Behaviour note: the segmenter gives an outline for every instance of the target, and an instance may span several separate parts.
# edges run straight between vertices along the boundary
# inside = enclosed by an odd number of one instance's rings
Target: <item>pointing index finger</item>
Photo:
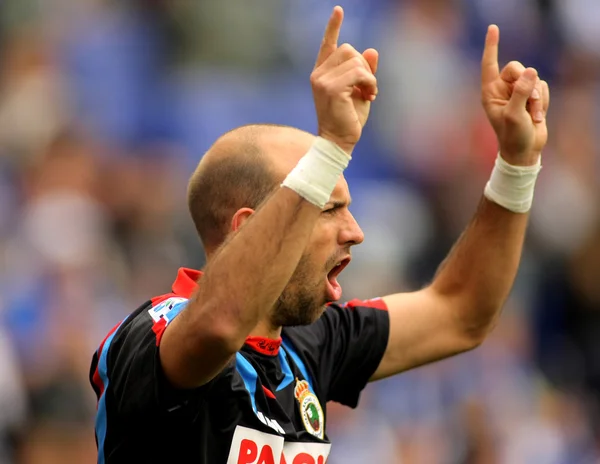
[[[499,28],[495,25],[490,25],[487,32],[482,60],[482,83],[484,84],[494,81],[499,75],[498,55],[499,35]]]
[[[319,52],[315,67],[317,67],[321,64],[336,50],[340,31],[344,16],[342,7],[336,6],[333,10],[326,28]]]

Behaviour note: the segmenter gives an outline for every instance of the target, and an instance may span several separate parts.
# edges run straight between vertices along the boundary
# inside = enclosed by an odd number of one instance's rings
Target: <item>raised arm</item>
[[[377,91],[376,80],[366,58],[347,44],[338,48],[337,43],[343,16],[343,10],[336,6],[328,23],[319,55],[311,77],[320,135],[311,149],[268,200],[211,256],[197,291],[184,310],[166,329],[160,344],[160,358],[165,375],[175,386],[186,388],[201,386],[217,375],[241,347],[249,334],[273,307],[296,268],[318,218],[349,159],[354,146],[358,141],[367,118],[370,104]]]
[[[513,284],[520,260],[536,176],[539,169],[540,156],[547,139],[545,117],[549,102],[548,84],[539,80],[536,70],[511,61],[500,73],[497,61],[499,34],[497,26],[489,26],[482,62],[482,102],[488,117],[497,135],[501,154],[474,218],[440,267],[431,285],[417,292],[391,295],[384,297],[390,313],[390,336],[387,351],[374,377],[381,378],[474,348],[481,343],[494,325]]]

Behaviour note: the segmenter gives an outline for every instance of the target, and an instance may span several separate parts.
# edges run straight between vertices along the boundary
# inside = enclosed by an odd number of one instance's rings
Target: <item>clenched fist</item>
[[[482,102],[488,118],[496,133],[499,143],[501,155],[509,164],[525,166],[536,164],[547,139],[546,115],[550,99],[548,84],[539,79],[537,71],[532,68],[526,68],[520,63],[515,61],[508,63],[500,73],[498,62],[499,28],[493,25],[488,28],[482,62]]]
[[[335,143],[350,155],[359,139],[368,117],[371,103],[375,98],[378,92],[375,74],[378,62],[378,52],[370,48],[361,54],[349,44],[337,45],[341,26],[343,21],[343,11],[341,7],[335,7],[327,25],[316,63],[310,78],[313,92],[318,122],[318,135]]]

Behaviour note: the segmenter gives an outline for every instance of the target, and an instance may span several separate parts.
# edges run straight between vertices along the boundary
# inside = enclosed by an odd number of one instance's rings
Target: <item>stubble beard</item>
[[[309,325],[316,321],[324,311],[326,302],[324,291],[323,276],[311,271],[309,255],[303,255],[293,275],[275,304],[271,317],[271,324],[273,327]]]

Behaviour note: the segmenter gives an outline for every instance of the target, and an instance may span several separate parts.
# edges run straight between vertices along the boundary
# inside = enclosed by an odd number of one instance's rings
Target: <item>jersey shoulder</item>
[[[126,360],[130,357],[135,356],[133,350],[121,350],[126,343],[132,347],[139,347],[143,345],[153,345],[158,346],[163,333],[168,324],[177,316],[185,306],[188,300],[173,294],[165,294],[146,301],[114,326],[103,339],[93,355],[90,370],[90,381],[99,399],[102,395],[108,382],[109,371],[113,371],[115,364],[111,361],[114,352],[118,351],[122,359]]]
[[[353,299],[341,305],[335,305],[341,309],[347,309],[368,308],[382,310],[387,311],[388,308],[385,302],[380,296],[376,298],[368,299],[367,300]]]
[[[385,301],[381,297],[364,300],[353,299],[344,303],[332,303],[328,304],[322,316],[316,321],[309,325],[284,328],[284,335],[301,343],[305,340],[309,340],[309,343],[314,344],[315,338],[320,336],[325,337],[335,332],[348,320],[352,318],[355,311],[364,312],[369,314],[374,310],[388,311]]]

